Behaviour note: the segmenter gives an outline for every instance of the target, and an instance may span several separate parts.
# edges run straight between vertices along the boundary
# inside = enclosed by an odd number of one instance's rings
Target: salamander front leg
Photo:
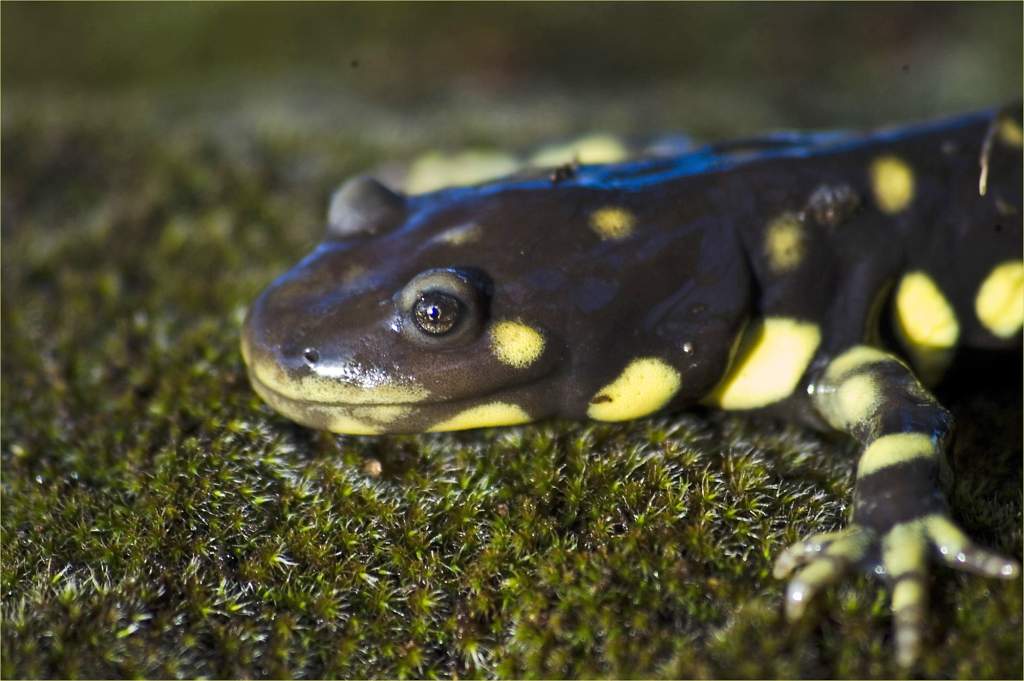
[[[786,613],[791,618],[801,617],[810,598],[824,587],[839,580],[853,568],[866,568],[885,575],[891,585],[897,662],[909,667],[919,656],[926,605],[926,583],[930,553],[951,566],[991,577],[1014,578],[1020,573],[1019,563],[976,546],[949,518],[947,504],[939,484],[952,419],[900,360],[873,347],[855,346],[832,361],[816,384],[812,398],[816,409],[834,427],[855,437],[865,447],[858,463],[852,523],[840,532],[812,536],[784,550],[775,563],[776,578],[791,577],[786,596]]]

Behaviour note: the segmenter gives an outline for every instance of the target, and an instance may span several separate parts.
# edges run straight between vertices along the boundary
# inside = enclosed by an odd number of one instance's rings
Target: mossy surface
[[[561,422],[457,434],[371,438],[333,436],[296,427],[264,406],[247,385],[237,335],[248,301],[317,242],[327,195],[341,177],[429,146],[435,134],[464,143],[507,137],[520,146],[540,132],[559,133],[594,116],[586,97],[544,121],[545,100],[518,100],[512,110],[454,100],[427,112],[386,115],[345,97],[321,100],[315,113],[263,106],[261,116],[221,95],[182,113],[181,94],[99,96],[4,91],[3,125],[2,378],[0,441],[2,460],[2,641],[0,671],[4,677],[488,677],[896,677],[885,588],[863,575],[826,594],[807,621],[790,627],[781,616],[783,585],[770,577],[773,557],[806,533],[841,526],[850,497],[855,450],[850,443],[764,420],[701,412],[609,425]],[[982,544],[1021,557],[1021,397],[1018,360],[1008,382],[949,387],[941,395],[959,419],[953,513]],[[1022,583],[983,580],[936,567],[929,644],[916,674],[927,677],[1018,678],[1022,677]],[[725,135],[728,121],[704,123]]]

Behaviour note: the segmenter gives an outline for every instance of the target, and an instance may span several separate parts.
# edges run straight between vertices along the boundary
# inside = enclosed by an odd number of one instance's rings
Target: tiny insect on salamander
[[[700,403],[728,410],[754,410],[849,434],[861,444],[851,522],[843,531],[811,537],[783,551],[775,563],[776,576],[790,579],[785,602],[788,616],[799,617],[814,594],[859,566],[885,575],[891,585],[897,659],[910,665],[920,652],[929,553],[954,567],[1004,579],[1019,575],[1019,563],[977,547],[952,521],[940,486],[952,417],[929,392],[961,350],[1020,348],[1024,306],[1020,106],[871,133],[782,134],[706,147],[676,156],[525,172],[482,184],[406,196],[365,175],[346,182],[331,199],[326,238],[305,259],[270,285],[251,306],[244,326],[241,349],[254,388],[275,410],[304,425],[346,434],[441,431],[519,424],[552,416],[620,421]]]

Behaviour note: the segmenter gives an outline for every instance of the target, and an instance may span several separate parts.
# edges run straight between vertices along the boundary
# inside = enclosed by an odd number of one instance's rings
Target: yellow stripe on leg
[[[865,365],[889,361],[899,361],[896,357],[877,348],[865,345],[857,345],[847,350],[830,362],[825,374],[825,378],[830,381],[836,381],[846,374]]]
[[[869,373],[853,375],[841,381],[835,390],[822,394],[819,407],[831,426],[839,430],[846,430],[850,427],[866,420],[875,413],[880,401],[881,392],[874,378]]]
[[[894,580],[903,575],[914,572],[924,572],[926,565],[925,555],[926,547],[925,535],[920,521],[912,521],[895,525],[884,535],[882,544],[883,564],[888,575]]]
[[[903,667],[911,667],[920,655],[923,636],[923,629],[927,604],[924,585],[920,578],[914,577],[897,584],[894,590],[892,605],[897,663]]]
[[[927,539],[923,519],[895,525],[883,538],[882,545],[883,565],[890,578],[895,581],[892,600],[892,610],[894,614],[894,630],[898,664],[905,667],[910,665],[919,657],[922,635],[922,626],[926,603],[923,579],[926,568]]]
[[[924,586],[919,579],[906,579],[896,584],[893,591],[891,608],[895,613],[906,609],[910,607],[920,607],[924,605],[925,601],[925,591]]]
[[[858,463],[857,477],[861,478],[894,465],[920,459],[934,459],[936,455],[935,447],[930,436],[920,433],[900,433],[880,437],[868,446]]]

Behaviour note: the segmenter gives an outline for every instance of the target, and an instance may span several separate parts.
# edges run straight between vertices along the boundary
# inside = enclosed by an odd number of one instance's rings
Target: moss
[[[806,533],[840,526],[850,497],[854,451],[849,444],[769,422],[705,412],[612,425],[559,422],[471,433],[381,438],[336,437],[299,428],[271,412],[249,389],[238,350],[238,330],[248,300],[316,242],[328,191],[345,174],[431,143],[429,124],[415,140],[388,138],[365,111],[353,128],[269,123],[214,109],[168,120],[176,98],[11,97],[5,90],[3,127],[2,376],[0,442],[2,461],[1,672],[4,677],[357,677],[428,676],[895,677],[885,589],[863,576],[827,594],[809,621],[789,627],[780,616],[782,585],[769,576],[774,554]],[[962,427],[954,458],[961,475],[953,496],[956,515],[982,542],[1021,556],[1021,388],[1011,385],[946,393]],[[977,678],[1020,677],[1022,664],[1021,582],[997,583],[936,569],[931,640],[920,674]],[[492,140],[510,130],[501,114],[467,103],[465,113],[444,121],[445,128]]]

